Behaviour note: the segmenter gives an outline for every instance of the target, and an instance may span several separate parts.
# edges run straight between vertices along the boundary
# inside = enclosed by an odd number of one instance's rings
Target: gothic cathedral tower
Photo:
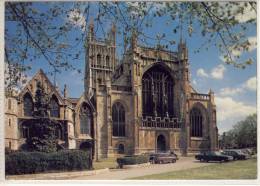
[[[85,44],[86,49],[85,64],[85,93],[90,99],[95,92],[99,84],[100,85],[105,85],[107,79],[110,79],[111,75],[115,68],[116,64],[116,28],[114,24],[113,25],[106,39],[105,40],[101,40],[95,37],[94,28],[94,24],[93,20],[92,20],[89,25],[88,35],[86,41],[86,46]]]

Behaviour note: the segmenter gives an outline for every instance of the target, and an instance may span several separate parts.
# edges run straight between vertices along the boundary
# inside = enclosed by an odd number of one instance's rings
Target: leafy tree
[[[53,152],[57,150],[57,135],[56,137],[55,132],[57,125],[57,123],[49,118],[48,112],[49,106],[49,101],[48,96],[45,92],[44,89],[40,83],[38,81],[35,97],[35,106],[34,117],[37,119],[33,119],[28,122],[27,123],[28,127],[30,130],[30,135],[27,139],[26,142],[29,149],[30,150],[34,151],[47,152]]]
[[[223,148],[239,148],[252,147],[256,147],[257,145],[257,116],[256,114],[252,114],[245,118],[245,120],[240,121],[235,125],[232,127],[234,128],[229,131],[222,134],[220,141],[220,146]]]
[[[140,43],[157,46],[166,49],[176,44],[176,41],[168,38],[174,38],[182,32],[188,33],[192,37],[198,34],[202,35],[206,41],[199,46],[195,52],[199,52],[203,49],[207,49],[209,46],[214,45],[222,52],[225,62],[239,68],[243,68],[253,63],[254,59],[239,60],[241,53],[250,51],[251,41],[245,33],[251,28],[256,26],[256,2],[146,2],[103,2],[98,2],[32,2],[5,2],[5,62],[9,65],[5,73],[9,74],[7,81],[7,87],[15,86],[21,78],[23,72],[31,68],[28,62],[33,62],[40,58],[44,58],[49,65],[53,69],[51,73],[59,72],[63,70],[76,69],[75,63],[84,60],[79,58],[84,51],[85,39],[88,31],[86,27],[90,17],[96,16],[94,20],[96,27],[95,33],[106,35],[104,27],[114,22],[117,26],[117,32],[123,43],[118,43],[119,47],[124,51],[128,48],[130,41],[131,33],[136,32]],[[147,35],[147,30],[153,26],[156,20],[161,20],[161,17],[166,18],[165,24],[172,29],[172,36],[166,35],[163,30],[159,33],[152,35]],[[254,15],[246,19],[245,14],[249,12]],[[72,34],[76,29],[78,34]]]
[[[57,138],[55,134],[55,130],[56,126],[54,122],[47,118],[40,118],[33,121],[31,121],[30,124],[30,130],[32,134],[31,135],[27,140],[26,142],[28,146],[29,149],[33,151],[48,152],[53,152],[57,150],[57,145],[56,140]]]

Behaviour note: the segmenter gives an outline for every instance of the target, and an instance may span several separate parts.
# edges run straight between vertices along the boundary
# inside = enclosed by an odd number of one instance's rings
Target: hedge
[[[14,152],[6,155],[5,164],[6,175],[26,174],[30,174],[43,172],[56,171],[64,171],[79,170],[92,169],[92,162],[90,153],[85,151],[75,150],[67,150],[65,151],[60,151],[52,153],[34,152]]]
[[[134,155],[132,156],[128,156],[117,158],[117,162],[120,168],[121,167],[124,165],[129,165],[140,164],[149,162],[149,157],[145,155]]]

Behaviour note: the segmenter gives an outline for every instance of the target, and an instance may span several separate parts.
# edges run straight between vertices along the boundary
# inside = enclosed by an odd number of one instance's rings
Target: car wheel
[[[174,159],[173,158],[172,163],[175,163],[177,161]]]

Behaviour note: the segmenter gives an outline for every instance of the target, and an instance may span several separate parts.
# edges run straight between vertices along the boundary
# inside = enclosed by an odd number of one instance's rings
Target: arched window
[[[30,95],[28,93],[24,95],[23,100],[23,106],[24,116],[32,116],[33,112],[33,101]]]
[[[97,66],[100,67],[101,67],[101,55],[99,53],[97,56]]]
[[[113,105],[112,110],[113,129],[113,136],[125,136],[125,112],[124,108],[122,104],[117,102],[117,103]]]
[[[87,104],[85,103],[83,103],[80,110],[80,133],[83,134],[91,134],[91,128],[92,116],[91,111]]]
[[[51,100],[50,101],[50,116],[53,117],[59,118],[60,116],[60,110],[58,102],[58,98],[57,100],[56,96],[52,96]]]
[[[123,144],[119,144],[118,147],[118,154],[124,154],[124,145]]]
[[[25,138],[29,138],[30,136],[30,131],[28,127],[27,126],[23,126],[22,129],[22,137]]]
[[[61,126],[56,126],[55,130],[55,134],[56,138],[62,140],[63,139],[62,136],[62,130]]]
[[[106,56],[106,67],[107,67],[111,66],[109,65],[110,63],[110,57],[108,56]]]
[[[142,98],[143,116],[150,116],[169,117],[167,116],[173,117],[174,115],[173,105],[174,95],[174,86],[173,79],[171,75],[164,67],[160,65],[157,65],[152,67],[144,73],[142,80]]]
[[[203,136],[202,132],[203,126],[202,127],[203,118],[201,112],[198,108],[193,108],[190,112],[190,116],[191,132],[191,136],[194,137],[201,137]]]

